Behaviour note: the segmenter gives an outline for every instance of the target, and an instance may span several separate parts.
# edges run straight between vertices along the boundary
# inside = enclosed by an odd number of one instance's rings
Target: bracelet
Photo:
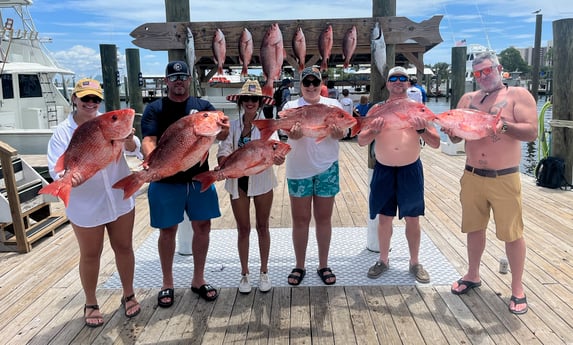
[[[424,128],[422,129],[417,130],[415,131],[419,134],[422,134],[426,132],[426,128]]]

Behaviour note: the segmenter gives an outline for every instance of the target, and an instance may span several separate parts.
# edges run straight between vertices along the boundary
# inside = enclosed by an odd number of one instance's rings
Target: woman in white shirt
[[[116,264],[123,289],[123,296],[121,300],[125,315],[130,318],[135,316],[142,310],[134,295],[133,282],[135,262],[132,241],[135,211],[133,198],[123,199],[123,190],[112,189],[112,185],[120,179],[130,174],[130,170],[123,155],[119,160],[113,162],[80,185],[72,188],[66,210],[66,215],[70,221],[78,242],[80,251],[79,272],[85,296],[84,317],[85,326],[98,327],[103,325],[104,321],[97,302],[96,292],[105,230],[107,231],[111,246],[115,254]],[[54,131],[48,145],[48,166],[51,177],[55,180],[59,179],[64,172],[54,170],[57,161],[67,148],[73,133],[78,126],[99,115],[98,109],[103,98],[103,91],[98,81],[85,78],[77,82],[72,95],[72,102],[75,109]],[[140,148],[140,140],[132,134],[126,138],[124,146],[125,152],[137,153]]]
[[[325,285],[335,284],[336,276],[328,265],[328,260],[332,228],[331,221],[335,196],[339,191],[339,140],[343,138],[344,132],[340,127],[336,126],[331,127],[330,136],[318,143],[315,138],[303,137],[300,123],[296,122],[288,133],[288,143],[291,147],[286,164],[286,174],[290,198],[293,229],[293,245],[297,264],[288,277],[288,284],[296,286],[301,283],[306,274],[305,262],[310,222],[314,214],[319,259],[317,273]],[[306,67],[301,74],[301,98],[286,103],[283,109],[295,108],[318,103],[341,107],[340,103],[335,99],[320,96],[321,74],[316,67]]]
[[[231,179],[227,179],[225,183],[225,189],[230,193],[232,210],[237,224],[238,234],[238,250],[241,267],[241,279],[239,285],[239,292],[247,294],[251,292],[250,274],[248,262],[250,233],[251,229],[250,214],[250,199],[253,198],[255,208],[256,228],[258,236],[260,259],[261,264],[258,287],[260,292],[268,292],[272,287],[268,274],[268,262],[270,246],[269,220],[273,197],[273,188],[277,186],[277,180],[273,166],[256,175]],[[275,102],[271,97],[263,96],[259,83],[254,80],[247,80],[238,94],[227,96],[227,100],[237,103],[241,113],[238,119],[231,121],[229,134],[227,138],[219,143],[218,159],[219,161],[252,140],[260,140],[260,131],[253,125],[252,121],[265,118],[261,111],[263,104],[271,105]],[[284,162],[285,157],[275,157],[275,164],[280,165]],[[270,139],[278,140],[278,134],[274,132]]]

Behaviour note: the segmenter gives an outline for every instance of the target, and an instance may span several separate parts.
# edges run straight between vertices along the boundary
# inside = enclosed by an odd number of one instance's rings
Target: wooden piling
[[[115,45],[111,44],[100,44],[100,51],[102,71],[105,107],[105,111],[111,111],[120,109],[119,87],[120,83],[117,56],[117,49]]]
[[[553,39],[554,43],[553,54],[553,70],[559,72],[553,74],[553,107],[552,111],[553,117],[553,121],[557,120],[559,125],[552,125],[552,135],[551,148],[552,156],[556,156],[564,159],[566,164],[565,175],[568,183],[572,183],[573,147],[573,99],[572,95],[573,85],[571,77],[573,74],[573,62],[570,60],[573,55],[573,18],[557,20],[553,22]]]

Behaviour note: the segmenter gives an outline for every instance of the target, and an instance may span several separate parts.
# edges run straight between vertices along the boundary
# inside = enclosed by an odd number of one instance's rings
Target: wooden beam
[[[423,46],[425,51],[443,41],[439,32],[439,24],[444,16],[438,15],[417,24],[406,17],[383,17],[361,18],[264,21],[197,22],[179,22],[149,23],[143,24],[132,31],[130,35],[134,38],[133,43],[142,48],[156,51],[176,49],[185,49],[186,29],[190,28],[194,35],[196,58],[212,56],[212,38],[216,29],[220,28],[225,35],[227,43],[227,56],[238,56],[238,45],[240,34],[244,28],[248,28],[252,34],[255,45],[254,55],[258,55],[263,36],[270,25],[274,23],[278,23],[283,36],[283,43],[288,54],[292,54],[292,38],[298,27],[302,27],[306,38],[307,46],[307,55],[318,54],[318,38],[322,30],[328,25],[332,25],[334,38],[333,47],[333,53],[342,50],[342,41],[345,31],[353,25],[357,26],[357,52],[370,52],[370,33],[373,26],[376,21],[380,22],[385,38],[386,44],[406,44],[412,41],[414,46]]]

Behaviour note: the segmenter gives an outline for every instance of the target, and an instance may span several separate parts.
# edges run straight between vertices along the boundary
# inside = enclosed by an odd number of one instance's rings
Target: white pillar
[[[378,215],[372,220],[369,215],[369,208],[368,211],[368,219],[367,238],[367,242],[366,246],[368,250],[375,252],[380,252],[379,246],[378,235],[377,231],[378,227],[379,216]],[[370,182],[372,178],[373,173],[373,169],[368,169],[368,198],[370,194]]]
[[[184,213],[184,219],[178,226],[177,236],[178,248],[178,253],[181,255],[192,255],[192,246],[193,230],[190,221],[185,211]]]

